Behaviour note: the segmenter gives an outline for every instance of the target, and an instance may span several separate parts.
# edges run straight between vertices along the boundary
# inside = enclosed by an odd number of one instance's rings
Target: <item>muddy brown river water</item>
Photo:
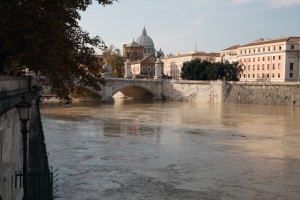
[[[215,200],[295,200],[300,199],[300,108],[250,105],[216,104],[184,102],[117,102],[113,104],[74,104],[69,108],[55,104],[45,104],[41,105],[42,118],[50,165],[58,169],[59,199],[70,200],[179,200],[192,199]]]

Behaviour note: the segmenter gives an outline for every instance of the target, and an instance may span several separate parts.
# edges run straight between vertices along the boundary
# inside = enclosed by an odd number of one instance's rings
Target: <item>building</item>
[[[296,81],[300,81],[300,72],[299,68],[300,64],[300,37],[284,37],[284,38],[268,40],[262,39],[256,41],[239,47],[238,46],[237,59],[243,67],[243,71],[240,75],[240,81],[266,81],[275,82]]]
[[[142,31],[142,34],[135,40],[128,44],[124,44],[123,47],[123,55],[124,61],[128,58],[129,58],[131,62],[141,60],[152,55],[154,55],[157,53],[156,52],[153,40],[147,34],[145,27],[144,27]]]
[[[168,56],[161,59],[161,60],[164,64],[163,70],[163,74],[168,75],[166,76],[171,76],[172,78],[177,80],[180,79],[181,68],[182,68],[184,62],[187,62],[198,58],[199,59],[208,61],[213,62],[215,62],[217,57],[221,54],[215,53],[214,53],[194,52],[191,53],[173,56]]]
[[[150,78],[154,77],[155,73],[155,68],[156,56],[152,55],[151,55],[147,57],[142,59],[143,60],[134,61],[136,62],[131,62],[131,69],[133,76],[137,77],[138,78]]]
[[[223,62],[228,61],[230,63],[237,62],[238,60],[237,56],[238,54],[238,48],[241,46],[239,45],[236,45],[232,46],[221,51],[220,53],[220,57],[218,57],[216,58],[216,62]]]
[[[155,73],[155,63],[157,58],[156,56],[156,52],[153,40],[147,34],[145,27],[144,27],[142,31],[142,34],[135,40],[128,44],[124,44],[123,47],[123,54],[124,62],[128,59],[130,60],[131,64],[131,73],[135,76],[142,78],[151,77],[153,77]],[[160,48],[159,52],[161,56],[161,58],[164,54]]]

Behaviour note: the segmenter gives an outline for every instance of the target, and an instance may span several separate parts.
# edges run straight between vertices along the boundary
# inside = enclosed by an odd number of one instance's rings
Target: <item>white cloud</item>
[[[281,7],[288,7],[298,5],[300,4],[300,0],[270,0],[270,2],[273,8],[274,7],[278,8]]]
[[[237,4],[238,5],[247,3],[253,1],[251,0],[232,0],[233,5],[234,4]]]
[[[240,5],[248,3],[266,3],[275,8],[288,7],[299,5],[300,5],[300,0],[267,0],[263,1],[259,0],[230,0],[231,3],[235,5]]]

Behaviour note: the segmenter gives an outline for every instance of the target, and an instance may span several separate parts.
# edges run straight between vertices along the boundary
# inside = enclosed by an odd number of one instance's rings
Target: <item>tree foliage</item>
[[[238,62],[230,64],[229,62],[223,62],[213,63],[206,61],[201,61],[200,59],[196,59],[186,62],[184,62],[181,71],[181,77],[182,79],[193,80],[216,80],[225,78],[225,80],[230,81],[237,81],[239,80],[238,76],[239,74],[242,70],[241,66],[239,66]]]
[[[116,48],[112,45],[110,45],[103,53],[103,61],[105,62],[112,67],[112,73],[114,77],[123,77],[123,71],[122,69],[124,65],[123,61],[123,57],[122,57],[120,49]]]
[[[88,6],[92,4],[92,0],[9,0],[1,0],[0,6],[0,74],[12,70],[19,70],[28,68],[36,73],[39,77],[43,77],[44,83],[50,85],[53,91],[61,98],[65,98],[74,88],[75,84],[82,86],[90,86],[100,91],[101,85],[99,81],[101,64],[98,59],[94,56],[95,52],[93,46],[105,50],[105,45],[102,39],[98,36],[92,37],[77,24],[80,19],[79,11],[85,11]],[[98,0],[97,2],[103,6],[118,0]]]

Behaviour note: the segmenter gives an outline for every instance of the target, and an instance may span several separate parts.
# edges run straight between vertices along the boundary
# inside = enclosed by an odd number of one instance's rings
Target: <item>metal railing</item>
[[[28,199],[31,200],[53,200],[59,198],[57,194],[58,190],[58,184],[54,185],[57,181],[56,176],[57,178],[57,171],[59,170],[52,171],[52,168],[51,171],[47,172],[32,172],[28,173],[28,179],[29,195]],[[15,172],[15,188],[22,188],[23,186],[23,177],[24,175],[22,171],[18,171],[20,172]]]

